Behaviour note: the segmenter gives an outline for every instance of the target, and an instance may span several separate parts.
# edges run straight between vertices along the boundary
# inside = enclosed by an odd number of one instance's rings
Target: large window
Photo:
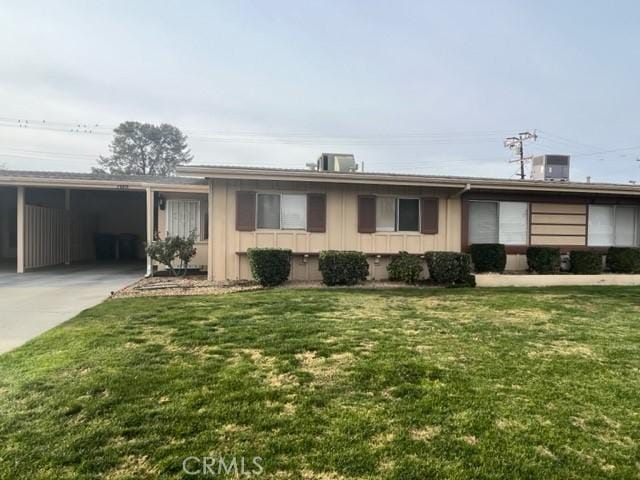
[[[499,243],[507,245],[526,245],[528,242],[528,204],[521,202],[499,202]]]
[[[420,230],[420,200],[416,198],[404,198],[381,196],[376,197],[376,231],[390,231],[411,232]]]
[[[471,201],[469,209],[469,243],[502,243],[506,245],[528,245],[528,204],[524,202],[504,202],[482,201]]]
[[[636,207],[630,206],[596,205],[589,205],[589,211],[588,234],[588,246],[633,246],[638,244],[637,221],[638,223],[638,211]]]
[[[306,228],[306,217],[307,207],[305,194],[273,194],[259,193],[257,196],[257,228],[262,229],[300,229],[302,230]]]
[[[166,214],[167,218],[167,226],[166,224],[167,236],[177,236],[185,238],[194,233],[197,239],[200,239],[200,200],[187,199],[169,199],[167,202]]]

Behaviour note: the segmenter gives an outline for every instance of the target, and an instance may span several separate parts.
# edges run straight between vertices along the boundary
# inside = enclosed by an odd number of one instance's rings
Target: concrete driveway
[[[145,268],[142,264],[81,264],[34,271],[21,274],[0,272],[0,353],[13,349],[53,327],[71,318],[83,310],[101,302],[109,296],[111,292],[119,289],[135,281],[143,276]]]

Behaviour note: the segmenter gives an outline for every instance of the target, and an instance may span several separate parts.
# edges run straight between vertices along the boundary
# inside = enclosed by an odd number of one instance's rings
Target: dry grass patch
[[[136,479],[157,478],[159,470],[156,467],[152,466],[147,455],[139,456],[129,455],[119,467],[110,471],[106,476],[106,480],[118,480],[135,478]]]
[[[318,384],[323,384],[328,383],[335,379],[344,372],[347,367],[353,363],[355,356],[350,352],[346,352],[332,355],[329,357],[319,357],[314,351],[308,351],[294,355],[300,364],[301,370],[311,374],[314,379],[313,383]]]
[[[472,435],[462,436],[462,440],[469,445],[473,446],[477,444],[478,442],[478,438]]]
[[[546,447],[540,445],[535,448],[536,453],[541,456],[554,460],[557,460],[557,456]]]
[[[441,433],[441,426],[426,426],[419,429],[414,429],[410,431],[410,436],[413,440],[420,441],[429,441],[433,439]]]
[[[335,472],[318,472],[308,469],[303,469],[300,473],[303,480],[346,480],[346,477]]]
[[[513,419],[500,418],[495,421],[496,427],[501,430],[523,430],[527,427],[523,422]]]
[[[534,358],[541,357],[547,357],[556,355],[563,356],[574,356],[586,359],[596,359],[598,358],[589,345],[563,340],[554,341],[549,344],[543,345],[537,344],[537,350],[530,351],[527,355]]]

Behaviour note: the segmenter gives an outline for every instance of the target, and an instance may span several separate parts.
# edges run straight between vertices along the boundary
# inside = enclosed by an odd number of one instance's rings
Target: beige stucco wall
[[[369,253],[371,278],[386,279],[386,264],[388,260],[383,254],[392,254],[402,250],[418,254],[431,250],[445,250],[460,251],[461,237],[461,203],[458,197],[449,198],[451,191],[431,188],[325,184],[301,182],[252,181],[221,180],[215,179],[212,184],[212,251],[213,265],[210,276],[215,280],[242,279],[251,279],[249,264],[245,252],[252,247],[267,247],[290,248],[297,254],[293,261],[292,280],[311,280],[320,278],[317,266],[317,253],[325,249],[354,250]],[[259,192],[283,192],[326,193],[327,202],[326,233],[309,233],[305,231],[279,230],[258,230],[250,232],[241,232],[235,230],[235,200],[237,190],[247,190]],[[418,233],[383,232],[371,234],[361,234],[357,232],[357,196],[360,194],[423,196],[436,196],[440,198],[439,209],[439,233],[434,235],[425,235]],[[304,253],[311,254],[305,260]],[[377,254],[383,255],[380,259],[376,259]]]

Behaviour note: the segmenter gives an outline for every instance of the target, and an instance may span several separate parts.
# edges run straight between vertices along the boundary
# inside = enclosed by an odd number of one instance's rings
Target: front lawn
[[[628,287],[476,290],[270,290],[213,297],[151,298],[111,300],[97,306],[13,352],[0,356],[0,479],[99,479],[190,478],[181,471],[184,457],[261,458],[262,478],[320,479],[541,478],[637,478],[640,474],[640,289]]]

